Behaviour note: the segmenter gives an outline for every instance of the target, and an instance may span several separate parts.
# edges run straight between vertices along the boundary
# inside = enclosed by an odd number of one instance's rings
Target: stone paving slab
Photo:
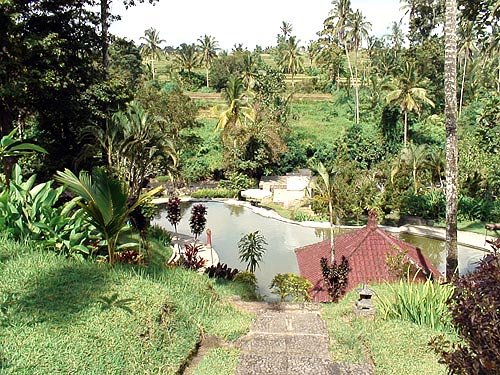
[[[240,359],[241,363],[245,363],[245,366],[239,366],[235,375],[290,375],[294,374],[309,375],[338,375],[332,363],[329,359],[322,359],[311,357],[303,357],[294,355],[280,354],[273,353],[265,355],[251,354],[243,354]]]
[[[322,336],[305,336],[297,337],[293,335],[272,335],[260,334],[258,335],[254,335],[250,338],[242,341],[240,348],[244,352],[256,354],[266,354],[269,352],[269,348],[272,347],[273,353],[280,354],[287,354],[302,355],[312,353],[312,356],[317,358],[330,359],[329,346],[329,338]]]

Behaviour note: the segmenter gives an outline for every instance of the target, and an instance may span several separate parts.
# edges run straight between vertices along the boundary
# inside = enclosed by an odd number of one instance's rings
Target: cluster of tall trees
[[[126,180],[133,195],[137,195],[150,176],[166,174],[175,179],[222,177],[236,172],[254,178],[322,163],[339,172],[338,180],[356,196],[371,191],[371,198],[352,203],[349,214],[377,205],[385,210],[400,206],[402,194],[419,195],[428,187],[442,189],[445,169],[448,200],[449,233],[455,231],[456,202],[460,196],[494,201],[500,190],[498,159],[496,155],[500,96],[500,6],[498,0],[401,0],[409,21],[408,33],[404,33],[401,22],[393,23],[384,37],[370,35],[371,26],[360,10],[352,8],[351,0],[332,0],[332,8],[318,28],[318,38],[303,45],[293,32],[293,25],[285,21],[280,26],[275,45],[250,51],[236,44],[232,51],[221,51],[215,37],[203,34],[195,43],[186,42],[176,47],[167,46],[159,31],[152,28],[145,30],[140,45],[109,35],[108,28],[114,18],[109,12],[111,0],[66,0],[58,2],[3,0],[0,11],[0,135],[5,136],[18,127],[21,138],[32,138],[48,152],[25,164],[42,178],[64,168],[88,170],[96,165],[106,166],[110,172]],[[312,144],[289,127],[290,119],[298,120],[291,103],[294,92],[331,92],[331,122],[347,123],[345,133],[338,135],[336,144]],[[198,108],[182,91],[187,90],[220,91],[225,101],[208,111],[215,120],[216,134],[200,139],[196,130],[200,125]],[[458,163],[456,151],[462,142],[468,142]],[[443,151],[446,147],[447,169],[443,167]],[[134,6],[136,1],[124,0],[125,6]],[[397,166],[393,185],[388,181]],[[357,169],[352,174],[342,165]]]

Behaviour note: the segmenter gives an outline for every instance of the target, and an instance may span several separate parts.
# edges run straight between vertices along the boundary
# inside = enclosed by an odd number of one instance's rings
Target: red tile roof
[[[346,256],[351,269],[349,276],[347,290],[352,289],[361,284],[371,282],[390,281],[395,278],[390,275],[386,261],[388,254],[393,256],[401,251],[406,252],[406,258],[421,269],[420,275],[421,279],[428,276],[437,277],[442,276],[436,267],[422,254],[421,250],[389,234],[377,226],[377,217],[372,215],[369,219],[367,226],[340,236],[334,239],[335,259],[339,263],[342,256]],[[331,301],[324,287],[320,264],[320,258],[325,257],[330,261],[330,239],[318,243],[302,247],[295,250],[300,274],[310,280],[314,286],[312,294],[315,302],[325,302]]]

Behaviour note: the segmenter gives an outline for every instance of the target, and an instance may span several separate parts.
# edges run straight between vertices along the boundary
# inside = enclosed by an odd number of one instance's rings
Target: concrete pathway
[[[255,320],[248,334],[239,340],[238,345],[242,352],[235,375],[242,375],[368,375],[373,374],[372,366],[367,364],[336,364],[331,361],[329,350],[330,341],[326,325],[320,315],[321,305],[315,304],[268,303]]]

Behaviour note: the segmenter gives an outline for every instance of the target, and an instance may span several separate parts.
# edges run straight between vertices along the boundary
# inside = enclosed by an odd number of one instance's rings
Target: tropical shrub
[[[266,250],[264,246],[268,244],[265,239],[263,235],[258,232],[260,231],[256,231],[245,235],[239,240],[238,244],[239,254],[239,258],[241,262],[247,262],[246,270],[254,273],[259,264],[262,260]]]
[[[67,168],[64,172],[58,171],[56,180],[64,185],[81,199],[76,202],[83,209],[87,216],[87,220],[99,231],[104,239],[108,252],[108,262],[113,263],[115,252],[118,247],[118,241],[120,233],[126,230],[128,217],[132,211],[164,188],[160,186],[139,196],[132,205],[127,205],[129,199],[128,188],[125,183],[121,181],[108,176],[103,169],[95,169],[90,176],[87,171],[81,171],[78,177],[69,170]]]
[[[169,198],[166,204],[167,215],[167,219],[172,226],[173,226],[176,233],[177,233],[177,226],[178,224],[181,220],[181,212],[180,199],[177,197],[172,197],[170,198]]]
[[[205,273],[211,278],[217,278],[229,280],[233,280],[234,276],[239,272],[237,269],[233,269],[227,266],[227,264],[221,264],[220,262],[216,264],[218,265],[213,265],[207,268],[206,267]]]
[[[203,258],[200,257],[198,253],[204,247],[198,243],[192,244],[185,244],[185,251],[181,253],[179,260],[177,261],[177,265],[183,266],[184,268],[192,270],[197,270],[205,266],[206,262]]]
[[[314,219],[314,217],[307,213],[299,210],[297,210],[292,213],[292,220],[300,222],[309,221],[313,221]]]
[[[229,172],[227,175],[227,179],[221,180],[219,182],[219,187],[232,190],[237,190],[239,191],[254,187],[256,186],[256,181],[242,173],[238,172]]]
[[[422,194],[414,194],[409,192],[403,195],[403,198],[401,208],[401,214],[416,216],[426,219],[442,220],[445,218],[446,210],[446,201],[444,192],[441,190],[434,189],[425,192]]]
[[[191,211],[191,215],[189,223],[191,232],[195,237],[196,240],[201,233],[202,233],[205,227],[206,223],[206,219],[207,209],[205,205],[201,204],[197,204],[192,207]]]
[[[286,273],[284,274],[278,274],[274,276],[270,285],[272,293],[279,295],[281,299],[281,301],[285,301],[288,297],[291,297],[293,302],[302,301],[311,301],[312,298],[309,292],[313,287],[312,283],[304,277],[296,275],[292,273]]]
[[[58,202],[65,187],[52,188],[52,181],[35,185],[36,175],[32,175],[25,181],[19,165],[15,164],[12,172],[12,176],[7,186],[0,187],[0,231],[7,233],[16,240],[31,240],[38,241],[44,246],[48,247],[64,254],[80,258],[84,255],[89,255],[93,249],[93,242],[97,242],[94,227],[85,221],[83,210],[77,210],[75,199],[63,205]]]
[[[229,189],[223,188],[220,188],[216,189],[200,189],[190,194],[192,198],[205,198],[209,199],[220,198],[235,198],[238,196],[239,190]]]
[[[234,276],[233,281],[235,281],[248,285],[249,287],[252,291],[256,291],[258,287],[257,279],[254,273],[247,271],[240,271]]]
[[[475,272],[460,277],[453,281],[453,293],[446,301],[451,317],[451,324],[456,330],[461,340],[459,343],[450,343],[441,336],[434,339],[431,343],[434,349],[441,357],[441,361],[447,365],[451,374],[472,375],[496,375],[500,373],[500,274],[500,257],[498,252],[500,244],[498,241],[493,244],[495,252],[484,258]]]
[[[450,321],[450,316],[446,304],[453,292],[453,288],[447,284],[440,284],[431,280],[424,282],[411,282],[411,279],[405,279],[396,284],[387,284],[392,293],[392,297],[388,298],[379,298],[378,308],[383,318],[388,319],[404,320],[412,322],[416,324],[429,326],[433,329],[449,330],[451,328]]]
[[[167,230],[162,227],[158,225],[154,225],[149,227],[147,233],[149,238],[155,239],[161,244],[166,247],[166,246],[170,246],[172,242],[172,238],[170,234]]]
[[[348,281],[348,275],[351,269],[350,268],[348,260],[343,255],[339,264],[334,260],[329,266],[327,259],[323,256],[320,261],[323,279],[327,288],[328,294],[333,302],[338,302],[343,296],[346,292]]]

